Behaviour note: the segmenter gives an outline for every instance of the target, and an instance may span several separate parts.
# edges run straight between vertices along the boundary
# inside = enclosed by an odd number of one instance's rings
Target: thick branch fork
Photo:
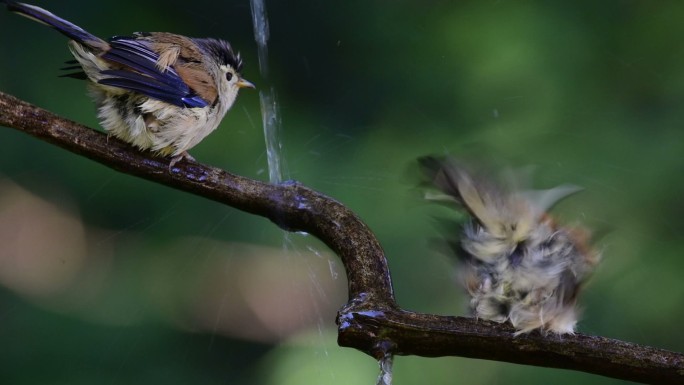
[[[169,159],[156,157],[97,131],[60,117],[4,93],[0,93],[0,125],[16,129],[122,172],[213,200],[269,219],[286,230],[307,232],[322,240],[341,258],[347,273],[349,292],[349,303],[342,307],[337,316],[339,330],[338,341],[341,346],[352,347],[379,358],[386,353],[432,357],[443,356],[459,356],[575,370],[644,383],[684,384],[684,354],[601,337],[582,335],[543,335],[537,332],[513,337],[514,330],[508,325],[467,318],[415,313],[400,309],[395,301],[389,269],[382,247],[372,232],[353,212],[335,200],[295,182],[274,185],[231,174],[223,170],[193,162],[183,161],[169,169]]]

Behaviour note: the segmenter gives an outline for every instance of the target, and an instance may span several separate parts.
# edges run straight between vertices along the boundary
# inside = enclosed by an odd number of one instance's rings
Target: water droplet
[[[384,357],[378,361],[380,369],[380,373],[377,379],[376,385],[392,385],[393,363],[393,355],[390,353],[385,353]]]

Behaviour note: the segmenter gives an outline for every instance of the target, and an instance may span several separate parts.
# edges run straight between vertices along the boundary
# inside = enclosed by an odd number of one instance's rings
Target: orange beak
[[[237,83],[237,86],[240,88],[250,88],[254,89],[256,88],[254,84],[250,82],[243,78],[240,78]]]

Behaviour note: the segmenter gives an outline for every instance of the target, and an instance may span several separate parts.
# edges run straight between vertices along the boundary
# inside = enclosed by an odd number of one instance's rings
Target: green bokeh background
[[[245,77],[263,88],[273,83],[279,98],[286,175],[346,203],[370,225],[386,249],[399,304],[409,309],[444,314],[463,314],[463,299],[454,285],[451,260],[433,250],[430,240],[438,234],[432,217],[450,213],[423,203],[415,189],[416,174],[410,171],[418,156],[437,153],[516,167],[535,165],[536,187],[545,188],[569,182],[586,190],[561,204],[556,212],[568,222],[581,222],[605,235],[598,240],[604,259],[582,299],[584,314],[579,331],[680,351],[684,350],[684,284],[680,275],[684,266],[684,130],[684,52],[680,43],[684,30],[684,2],[615,1],[593,2],[491,1],[471,2],[425,1],[267,2],[271,26],[269,82],[259,76],[248,1],[103,1],[88,3],[70,0],[35,2],[102,37],[142,30],[226,38],[241,51],[246,62]],[[0,383],[6,384],[372,384],[375,380],[377,365],[361,353],[335,346],[334,312],[317,315],[313,326],[276,343],[189,329],[170,321],[164,304],[186,284],[183,272],[205,262],[213,248],[170,248],[180,238],[194,237],[209,242],[256,244],[281,249],[283,233],[267,220],[116,172],[10,129],[0,129],[0,177],[79,217],[88,229],[106,229],[113,236],[89,246],[89,254],[109,253],[122,275],[91,310],[70,311],[59,294],[36,300],[10,287],[0,289]],[[0,12],[0,90],[87,125],[99,127],[82,82],[57,77],[61,63],[69,58],[64,37],[24,18]],[[399,357],[395,362],[394,384],[491,384],[502,383],[615,384],[624,382],[581,373],[467,359]],[[268,178],[257,92],[244,91],[220,128],[191,152],[196,159],[251,178]],[[174,271],[160,297],[151,298],[141,290],[160,267]],[[290,247],[297,254],[326,251],[312,239],[296,239]],[[314,283],[334,279],[333,274],[309,275]],[[344,278],[343,268],[330,256],[329,264]]]

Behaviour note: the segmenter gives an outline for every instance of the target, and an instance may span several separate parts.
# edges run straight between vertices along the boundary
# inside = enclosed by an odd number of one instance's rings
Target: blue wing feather
[[[194,93],[187,85],[173,68],[162,71],[156,66],[159,56],[150,48],[146,42],[133,38],[123,37],[115,37],[110,40],[110,49],[102,55],[103,59],[123,65],[131,69],[101,71],[106,77],[100,80],[100,84],[127,89],[181,107],[207,107],[209,103]]]
[[[180,98],[185,96],[185,93],[181,90],[176,89],[151,77],[125,70],[106,70],[101,73],[108,76],[100,81],[101,84],[116,86],[116,82],[125,85],[129,85],[136,88],[135,91],[141,92],[146,89],[157,92],[162,92],[167,94],[172,98]]]
[[[208,104],[198,96],[189,94],[183,90],[179,90],[168,85],[153,78],[130,71],[122,70],[107,70],[101,72],[109,77],[100,79],[99,83],[105,85],[122,88],[141,93],[153,98],[182,107],[204,107]]]

